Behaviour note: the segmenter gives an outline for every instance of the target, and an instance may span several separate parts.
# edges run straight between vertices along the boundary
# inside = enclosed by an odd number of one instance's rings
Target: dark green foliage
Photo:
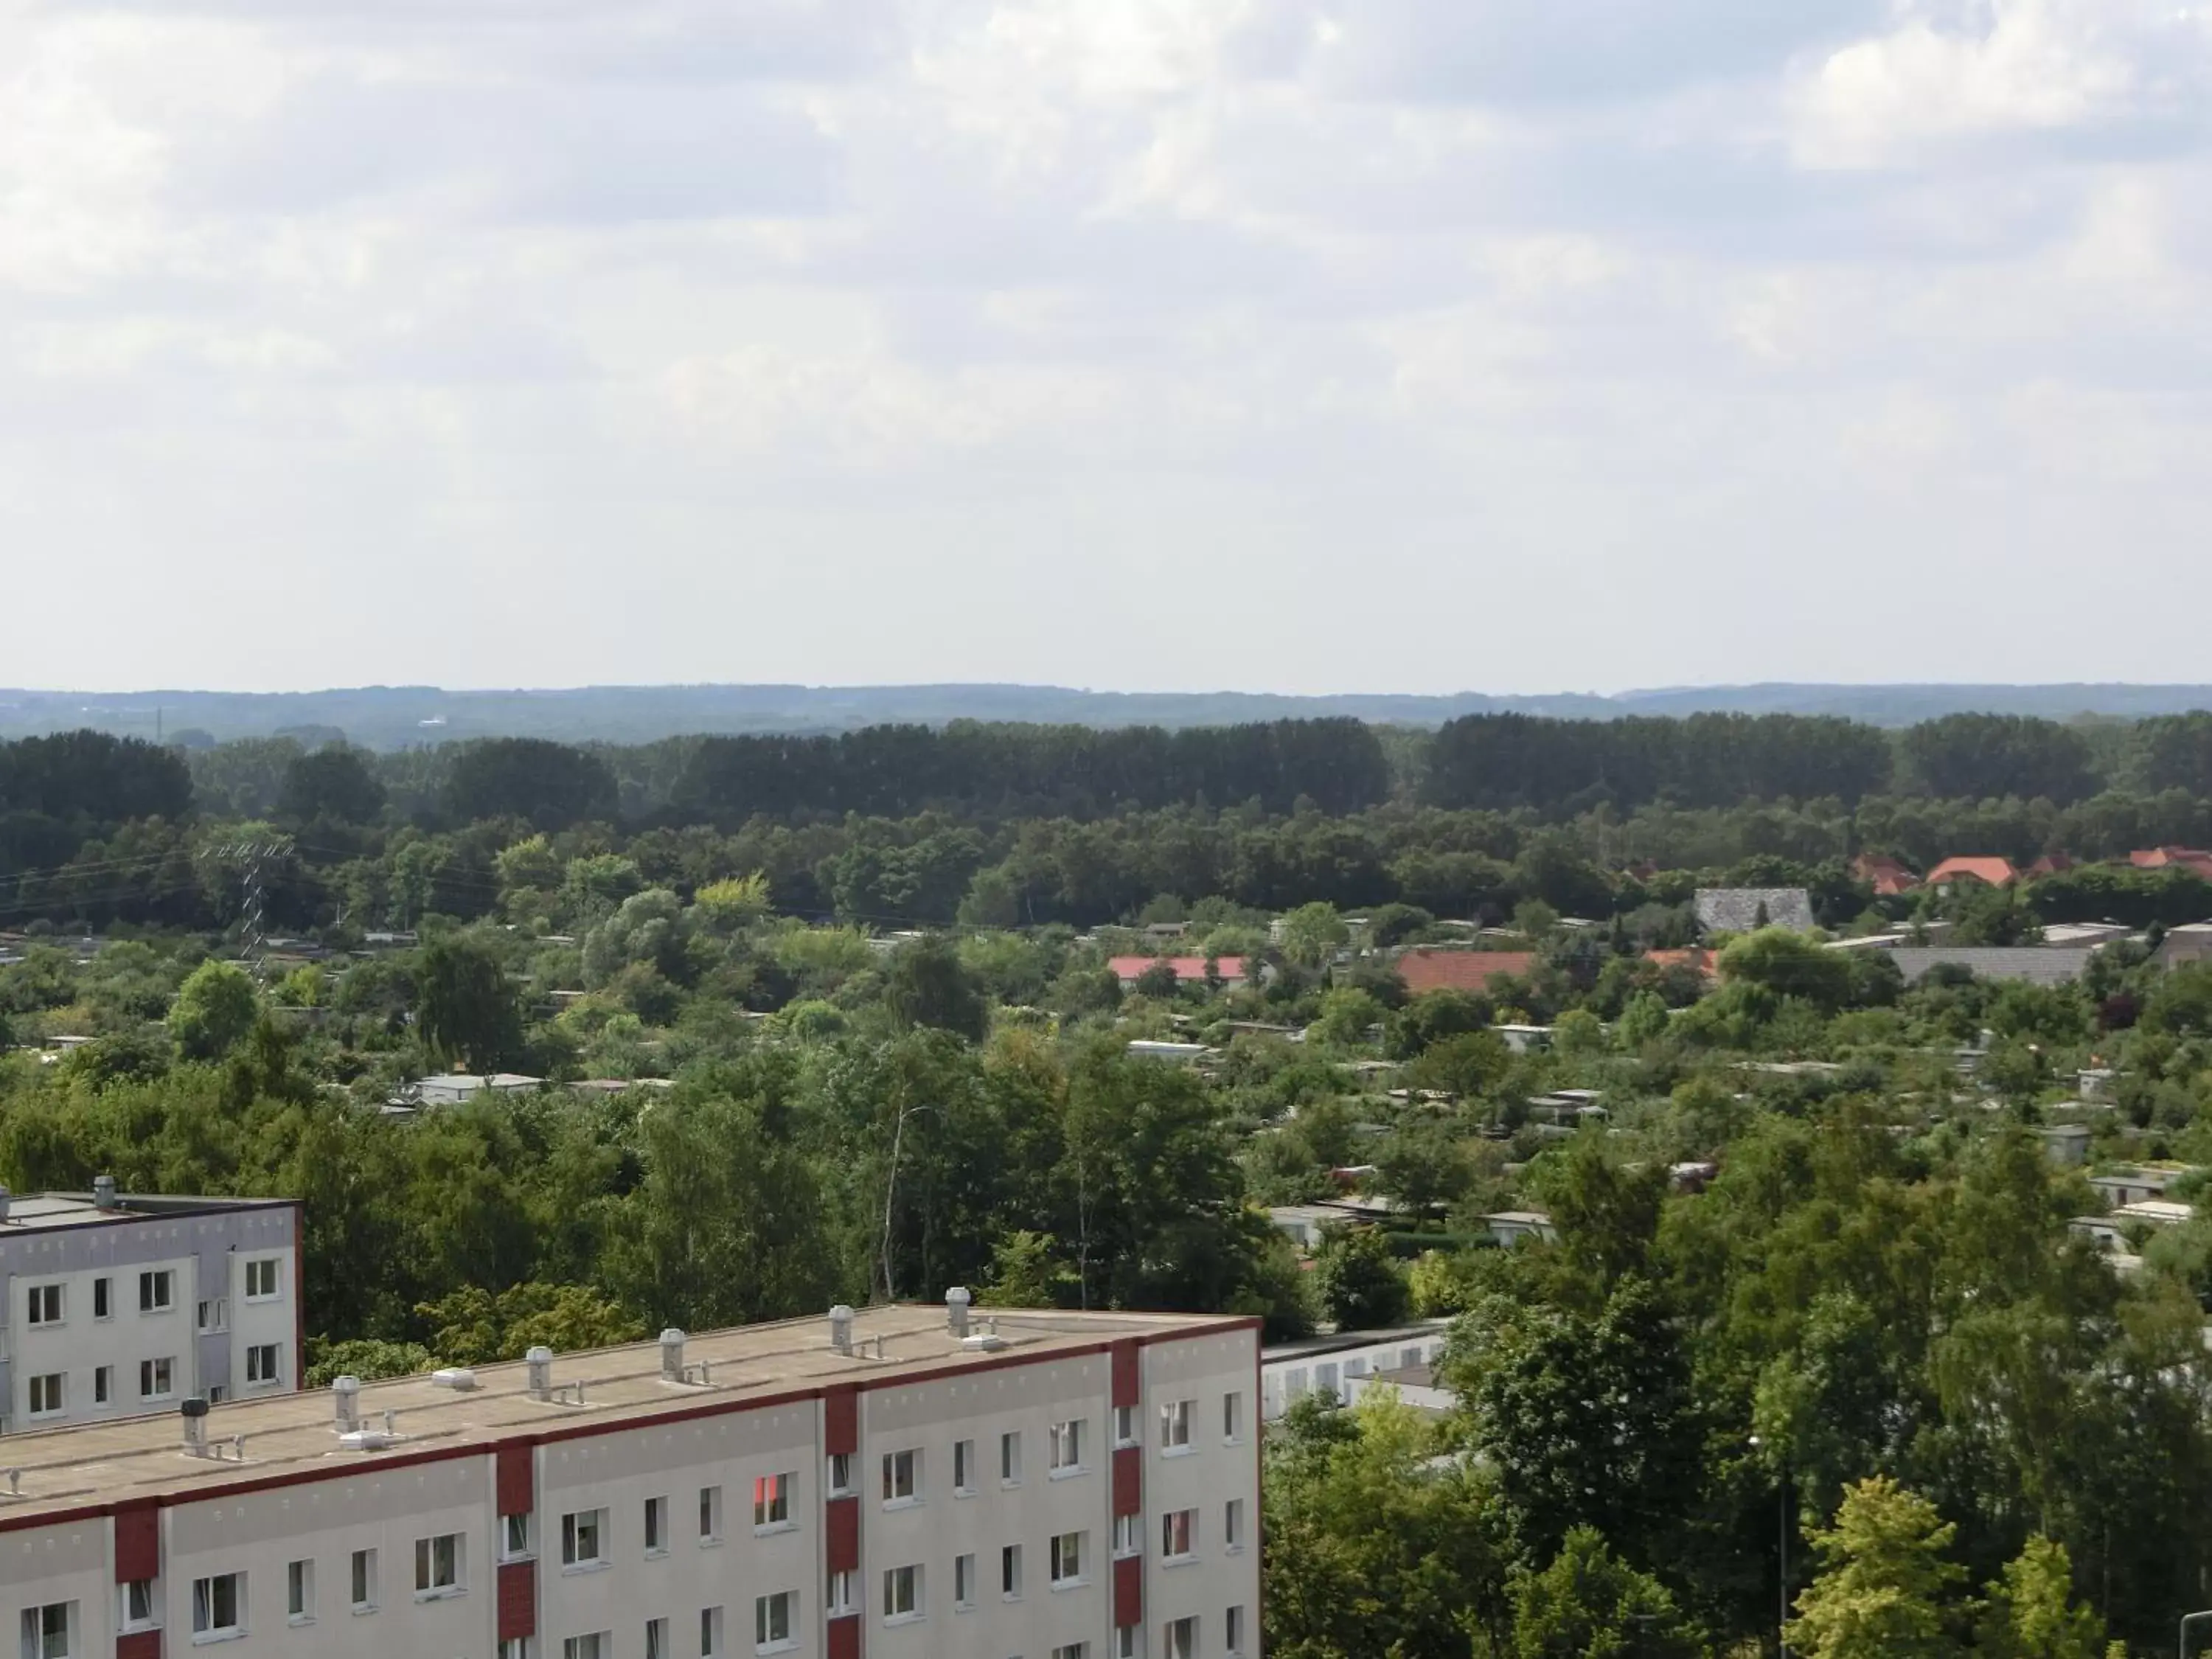
[[[515,993],[496,954],[482,942],[457,935],[434,940],[422,949],[416,969],[417,1020],[425,1044],[444,1060],[483,1073],[501,1070],[520,1060],[523,1029]]]
[[[277,808],[278,815],[291,823],[304,824],[327,818],[356,825],[374,821],[385,805],[386,791],[374,775],[368,759],[353,749],[334,746],[297,757],[286,769]]]
[[[449,817],[462,823],[498,818],[517,818],[543,830],[559,830],[583,821],[613,820],[618,810],[618,792],[612,771],[597,757],[563,744],[532,738],[492,738],[464,744],[455,751],[446,779],[442,804]]]
[[[1938,798],[1980,799],[2007,796],[2047,799],[2063,806],[2087,797],[2096,787],[2089,745],[2077,731],[2050,720],[2016,716],[1961,713],[1910,727],[1899,739],[1902,756],[1917,787]]]
[[[1387,1238],[1376,1229],[1336,1230],[1325,1238],[1316,1257],[1316,1291],[1324,1315],[1340,1330],[1379,1329],[1399,1324],[1407,1317],[1409,1301],[1405,1279],[1395,1264]]]
[[[890,957],[884,988],[884,1005],[902,1024],[949,1031],[974,1042],[981,1042],[988,1024],[988,1012],[977,983],[947,938],[934,935],[902,945]]]

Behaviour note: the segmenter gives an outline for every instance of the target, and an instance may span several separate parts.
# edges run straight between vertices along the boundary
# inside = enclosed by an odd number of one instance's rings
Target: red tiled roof
[[[2134,867],[2152,870],[2179,866],[2201,875],[2212,869],[2212,853],[2169,844],[2149,849],[2139,849],[2130,854],[2130,862]]]
[[[1691,966],[1709,980],[1718,976],[1713,953],[1701,948],[1652,950],[1644,953],[1646,960],[1662,968],[1680,965]]]
[[[1946,859],[1929,872],[1926,880],[1932,885],[1963,877],[1980,881],[1993,887],[2010,885],[2019,875],[2008,860],[2001,857],[1970,856]]]
[[[2031,878],[2063,873],[2075,867],[2076,860],[2069,854],[2062,852],[2041,855],[2029,866],[2025,873]]]
[[[1110,958],[1108,965],[1123,982],[1133,981],[1149,969],[1163,963],[1173,969],[1179,980],[1202,981],[1206,975],[1206,958],[1200,957],[1151,957],[1138,956],[1121,956]],[[1223,981],[1235,982],[1244,979],[1244,958],[1235,956],[1216,957],[1216,967]]]
[[[1414,994],[1445,988],[1483,992],[1492,979],[1500,975],[1526,976],[1539,957],[1534,951],[1484,951],[1417,949],[1404,951],[1395,965],[1409,992]]]
[[[1861,879],[1871,885],[1878,896],[1898,896],[1919,885],[1920,879],[1899,860],[1885,855],[1863,854],[1853,860],[1852,872]]]

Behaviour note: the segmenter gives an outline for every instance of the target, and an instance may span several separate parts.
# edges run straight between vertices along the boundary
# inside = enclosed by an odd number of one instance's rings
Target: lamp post
[[[2187,1613],[2179,1620],[2178,1644],[2178,1659],[2187,1659],[2189,1627],[2194,1622],[2212,1619],[2212,1609]]]
[[[1778,1644],[1780,1659],[1790,1659],[1786,1634],[1790,1605],[1788,1582],[1789,1542],[1789,1475],[1785,1467],[1781,1472],[1778,1497],[1778,1535],[1779,1564],[1778,1593]],[[1748,1445],[1759,1449],[1765,1443],[1758,1435],[1749,1437]]]

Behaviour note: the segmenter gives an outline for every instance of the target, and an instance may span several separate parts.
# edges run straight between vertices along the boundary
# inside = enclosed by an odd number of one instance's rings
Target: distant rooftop
[[[295,1200],[273,1197],[218,1197],[118,1194],[106,1206],[94,1194],[37,1193],[6,1194],[4,1219],[0,1219],[0,1237],[26,1233],[155,1218],[180,1218],[258,1207],[288,1206]]]
[[[851,1353],[833,1350],[822,1316],[687,1336],[684,1364],[706,1367],[706,1382],[666,1381],[657,1340],[556,1356],[550,1377],[556,1394],[580,1388],[582,1404],[532,1397],[523,1361],[475,1368],[472,1389],[456,1389],[424,1376],[362,1384],[357,1409],[362,1425],[380,1428],[390,1412],[397,1439],[382,1450],[349,1450],[337,1437],[335,1395],[327,1389],[213,1405],[204,1419],[206,1440],[223,1458],[188,1455],[176,1411],[8,1436],[8,1461],[21,1470],[20,1496],[0,1493],[0,1530],[43,1516],[160,1497],[214,1497],[227,1488],[323,1475],[334,1479],[419,1456],[481,1451],[521,1435],[545,1438],[592,1432],[726,1403],[732,1407],[810,1394],[830,1383],[908,1382],[1028,1354],[1037,1358],[1091,1352],[1116,1339],[1157,1339],[1243,1330],[1256,1321],[1205,1316],[975,1310],[974,1330],[994,1328],[1000,1344],[989,1352],[966,1348],[949,1334],[943,1308],[901,1304],[855,1311]],[[236,1437],[244,1437],[243,1461],[233,1459]]]
[[[1708,888],[1697,890],[1694,896],[1696,919],[1705,932],[1749,933],[1762,925],[1807,931],[1816,925],[1808,890],[1801,887],[1785,888]]]

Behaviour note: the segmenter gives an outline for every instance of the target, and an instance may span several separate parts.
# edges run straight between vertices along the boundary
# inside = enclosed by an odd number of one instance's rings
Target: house
[[[1431,1320],[1389,1329],[1323,1335],[1266,1347],[1261,1353],[1261,1393],[1262,1421],[1277,1421],[1294,1401],[1310,1393],[1325,1394],[1340,1406],[1351,1403],[1358,1381],[1386,1371],[1433,1364],[1443,1357],[1449,1327],[1447,1321]]]
[[[2212,922],[2197,922],[2180,925],[2168,929],[2155,955],[2155,959],[2160,968],[2166,971],[2212,959]]]
[[[2063,1167],[2077,1167],[2085,1163],[2093,1133],[2087,1126],[2077,1124],[2061,1124],[2045,1127],[2037,1132],[2044,1142],[2051,1162]]]
[[[1850,867],[1854,878],[1872,888],[1876,896],[1897,896],[1920,885],[1920,878],[1898,860],[1883,854],[1863,854],[1853,860]]]
[[[1513,1024],[1494,1025],[1491,1028],[1505,1043],[1509,1050],[1516,1055],[1545,1052],[1550,1048],[1553,1032],[1553,1026]]]
[[[1556,1230],[1548,1214],[1538,1211],[1496,1212],[1481,1218],[1498,1246],[1510,1247],[1531,1238],[1547,1243],[1556,1242]]]
[[[2112,1067],[2094,1066],[2077,1071],[2077,1093],[2085,1103],[2110,1101],[2118,1073]]]
[[[2046,986],[2069,984],[2080,977],[2095,954],[2094,948],[2021,946],[2018,947],[1895,947],[1891,953],[1907,983],[1917,983],[1938,965],[1964,967],[1979,980],[1991,981],[2016,981]]]
[[[1532,951],[1494,951],[1416,947],[1403,951],[1395,964],[1410,994],[1417,995],[1441,989],[1455,989],[1480,994],[1487,992],[1492,981],[1502,976],[1527,978],[1540,958]]]
[[[2126,924],[2106,921],[2049,924],[2044,927],[2042,944],[2051,947],[2100,947],[2128,938],[2132,931]]]
[[[1110,958],[1108,964],[1125,989],[1134,987],[1146,972],[1163,965],[1171,969],[1179,983],[1203,984],[1206,979],[1206,957],[1185,956],[1173,957],[1117,956]],[[1218,976],[1224,984],[1237,985],[1246,981],[1246,959],[1232,956],[1212,959]]]
[[[2087,1239],[2116,1272],[2129,1273],[2140,1269],[2142,1260],[2131,1250],[2130,1242],[2121,1226],[2110,1217],[2083,1216],[2072,1218],[2067,1225],[2069,1234]]]
[[[2062,852],[2042,854],[2021,873],[2025,879],[2039,879],[2064,873],[2076,867],[2077,861],[2069,854]]]
[[[1132,1057],[1153,1059],[1176,1065],[1188,1065],[1206,1057],[1213,1052],[1206,1045],[1142,1039],[1130,1041],[1125,1051]]]
[[[2192,1173],[2194,1167],[2172,1161],[2115,1166],[2110,1170],[2089,1175],[2088,1181],[2116,1210],[2142,1202],[2163,1198],[2170,1187],[2182,1176]]]
[[[1714,953],[1699,946],[1684,949],[1657,949],[1646,951],[1644,959],[1662,969],[1686,967],[1692,969],[1709,983],[1717,980],[1718,971]]]
[[[2130,863],[2134,868],[2152,871],[2172,869],[2212,881],[2212,852],[2178,846],[2161,846],[2154,848],[2136,850],[2130,854]]]
[[[1808,890],[1799,887],[1787,888],[1721,888],[1696,890],[1693,901],[1698,924],[1708,935],[1717,933],[1746,933],[1765,925],[1804,931],[1812,929],[1815,925]]]
[[[404,1094],[400,1103],[427,1106],[459,1104],[486,1091],[496,1095],[526,1093],[540,1088],[544,1079],[532,1076],[502,1073],[487,1075],[442,1074],[425,1078]]]
[[[2122,1206],[2112,1212],[2111,1219],[2121,1223],[2134,1221],[2158,1229],[2185,1224],[2194,1218],[2194,1207],[2186,1202],[2153,1199]]]
[[[1948,857],[1929,872],[1925,884],[1944,894],[1966,883],[1994,888],[2008,887],[2019,879],[2019,872],[2007,858],[1993,856]]]

